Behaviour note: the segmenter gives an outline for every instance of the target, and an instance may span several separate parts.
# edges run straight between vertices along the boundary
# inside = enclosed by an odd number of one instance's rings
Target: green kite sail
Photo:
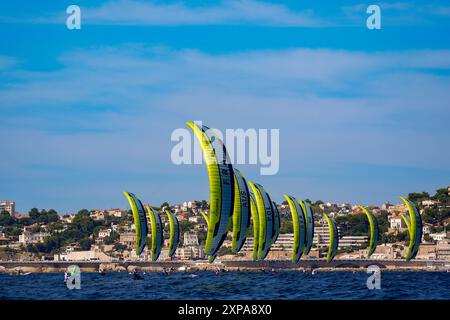
[[[402,213],[401,216],[406,223],[409,234],[409,244],[406,255],[406,261],[414,259],[417,254],[421,242],[422,234],[422,222],[420,214],[418,209],[416,205],[412,202],[404,197],[399,198],[404,202],[408,209],[409,216],[406,216]]]
[[[136,233],[135,251],[138,256],[141,254],[144,249],[146,243],[146,239],[148,231],[146,212],[142,203],[133,193],[123,192],[128,201],[131,207]]]
[[[240,170],[234,169],[235,186],[234,207],[232,219],[233,230],[232,233],[232,247],[231,249],[233,253],[239,252],[244,244],[245,240],[246,240],[247,230],[250,224],[251,207],[249,189],[246,181]]]
[[[325,213],[324,212],[324,216],[327,222],[329,230],[329,247],[326,262],[329,263],[333,260],[336,254],[338,246],[338,230],[334,221]]]
[[[284,196],[289,206],[291,215],[292,216],[294,236],[293,251],[291,259],[292,263],[297,263],[300,259],[304,250],[306,239],[306,225],[303,211],[299,203],[295,198],[295,197],[284,194]]]
[[[180,226],[178,220],[173,212],[166,208],[165,211],[168,217],[169,221],[169,228],[170,232],[169,243],[169,249],[168,254],[170,259],[173,260],[174,254],[175,256],[176,249],[180,242]]]
[[[298,202],[302,209],[304,215],[305,221],[306,234],[305,245],[303,251],[303,255],[308,255],[311,249],[313,241],[314,233],[314,215],[311,207],[310,204],[305,201],[299,200],[298,201]]]
[[[368,211],[365,207],[360,205],[361,206],[358,206],[366,215],[368,219],[369,223],[369,242],[368,253],[368,257],[370,257],[376,249],[379,235],[379,231],[377,221],[374,215]]]
[[[218,251],[226,237],[228,229],[230,216],[232,218],[235,190],[234,175],[232,165],[225,146],[219,136],[209,127],[191,122],[186,123],[192,129],[200,144],[206,165],[209,178],[210,194],[210,212],[209,217],[204,214],[208,226],[205,248],[205,252],[209,257],[210,263],[215,259]]]
[[[269,195],[264,188],[260,185],[256,183],[248,182],[255,196],[256,201],[256,205],[258,212],[259,227],[258,234],[258,260],[264,260],[268,253],[271,247],[274,230],[274,218],[273,205]]]

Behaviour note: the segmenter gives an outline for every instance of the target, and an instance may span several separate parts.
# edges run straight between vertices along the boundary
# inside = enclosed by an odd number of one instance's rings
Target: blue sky
[[[282,193],[291,193],[297,197],[377,205],[386,200],[397,202],[398,196],[413,191],[432,191],[450,183],[450,125],[450,5],[445,1],[388,2],[332,1],[131,1],[29,1],[26,5],[2,1],[0,11],[0,145],[3,151],[0,160],[0,198],[16,200],[19,212],[27,212],[31,207],[54,208],[62,212],[71,212],[83,208],[127,207],[122,191],[133,191],[145,201],[153,204],[208,198],[208,184],[205,167],[199,166],[175,166],[170,160],[170,133],[177,128],[184,127],[187,120],[200,120],[215,128],[280,128],[280,172],[274,176],[259,176],[259,166],[240,166],[241,171],[250,179],[263,184],[276,201],[282,201]],[[65,27],[66,6],[78,4],[82,11],[82,30],[70,31]],[[365,27],[368,4],[379,4],[382,11],[382,30],[371,31]]]

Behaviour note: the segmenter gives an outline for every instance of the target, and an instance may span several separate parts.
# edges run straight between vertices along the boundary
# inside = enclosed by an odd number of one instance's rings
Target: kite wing
[[[404,197],[399,197],[406,205],[408,209],[409,218],[402,214],[401,216],[405,221],[407,225],[410,239],[408,248],[406,256],[406,261],[414,259],[417,254],[421,242],[422,234],[422,222],[420,214],[418,209],[416,205],[412,202]]]
[[[150,206],[146,205],[146,208],[150,218],[151,224],[151,260],[155,262],[158,258],[160,254],[162,248],[163,238],[162,229],[162,225],[160,217],[158,213],[154,210]]]
[[[299,200],[298,202],[302,209],[304,214],[306,231],[306,242],[305,246],[303,250],[303,254],[308,255],[311,249],[313,241],[314,233],[314,215],[311,206],[305,201]]]
[[[369,242],[368,253],[368,257],[370,257],[375,250],[377,245],[379,234],[377,221],[374,215],[370,212],[363,206],[358,206],[366,215],[368,219],[369,223]]]
[[[233,227],[232,238],[232,252],[236,253],[240,251],[246,239],[247,230],[249,226],[250,222],[251,208],[249,190],[247,183],[245,179],[239,170],[235,169],[234,168],[235,187],[234,208],[232,220]]]
[[[329,229],[329,236],[330,240],[328,252],[326,261],[329,263],[333,260],[336,254],[338,246],[338,231],[335,223],[328,215],[324,213],[324,216],[327,222]]]
[[[134,222],[136,231],[136,237],[135,250],[138,257],[142,252],[145,246],[146,239],[148,231],[147,220],[146,213],[141,201],[132,193],[124,192],[124,194],[128,201],[131,207]]]
[[[175,215],[175,214],[170,211],[170,210],[166,209],[165,211],[168,217],[169,221],[170,236],[169,241],[169,254],[170,259],[173,259],[173,257],[176,251],[176,249],[180,241],[180,228],[178,220]]]
[[[192,129],[200,144],[207,169],[209,178],[210,194],[210,215],[206,219],[208,227],[205,248],[205,252],[213,261],[216,256],[219,249],[226,237],[228,229],[229,219],[232,215],[233,211],[234,195],[234,175],[232,166],[224,144],[216,133],[208,127],[191,122],[186,123]]]
[[[293,251],[291,259],[292,263],[297,263],[300,259],[303,252],[305,246],[306,226],[304,216],[302,209],[297,200],[293,197],[285,194],[284,196],[289,206],[291,215],[292,216],[294,236],[294,242]]]

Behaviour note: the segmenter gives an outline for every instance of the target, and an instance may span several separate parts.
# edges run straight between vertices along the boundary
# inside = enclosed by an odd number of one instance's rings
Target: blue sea
[[[81,273],[81,290],[69,290],[63,281],[63,273],[39,273],[22,276],[0,274],[0,299],[59,299],[69,300],[74,299],[102,300],[106,299],[161,300],[173,299],[180,300],[231,299],[293,299],[297,300],[322,299],[328,300],[369,299],[450,299],[450,272],[381,272],[381,289],[368,290],[367,279],[369,275],[364,272],[341,271],[337,272],[319,272],[315,274],[292,271],[280,272],[228,271],[219,276],[212,272],[204,272],[190,273],[174,273],[166,276],[161,273],[146,273],[143,280],[135,280],[127,273],[109,273],[103,276],[96,273]]]

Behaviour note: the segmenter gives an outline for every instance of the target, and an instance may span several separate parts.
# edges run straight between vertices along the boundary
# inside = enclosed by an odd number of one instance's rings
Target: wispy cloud
[[[12,57],[4,56],[0,56],[0,70],[5,69],[6,69],[10,68],[16,64],[16,59]]]
[[[311,8],[300,11],[295,11],[284,5],[255,0],[227,0],[214,4],[204,4],[190,7],[182,2],[175,2],[167,4],[149,1],[123,0],[113,0],[96,6],[81,6],[83,24],[153,26],[213,25],[248,25],[281,26],[316,27],[324,24],[326,20],[322,21],[315,17]],[[64,23],[66,16],[59,14],[50,14],[46,16],[23,19],[3,17],[4,22],[26,21],[36,23]]]
[[[238,0],[224,1],[218,5],[209,6],[205,5],[197,7],[188,7],[181,3],[171,4],[167,5],[133,1],[127,0],[122,0],[108,3],[99,7],[86,10],[86,19],[95,23],[105,24],[162,25],[203,25],[232,24],[239,25],[246,24],[288,26],[317,26],[318,22],[309,11],[298,12],[290,10],[287,6],[252,0]]]

